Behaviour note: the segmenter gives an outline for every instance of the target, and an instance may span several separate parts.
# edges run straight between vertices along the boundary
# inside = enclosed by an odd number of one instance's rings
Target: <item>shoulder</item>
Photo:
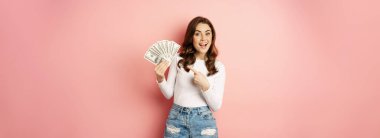
[[[180,55],[179,57],[179,53],[176,53],[174,57],[173,58],[174,63],[178,63],[179,61],[179,60],[183,59]]]
[[[172,64],[173,62],[176,66],[178,64],[179,60],[183,59],[182,58],[182,56],[181,58],[177,52],[172,58]]]
[[[220,60],[216,60],[215,62],[215,66],[219,72],[220,71],[225,72],[225,66]]]
[[[215,67],[218,68],[224,68],[225,67],[223,63],[219,60],[216,60],[215,63]]]

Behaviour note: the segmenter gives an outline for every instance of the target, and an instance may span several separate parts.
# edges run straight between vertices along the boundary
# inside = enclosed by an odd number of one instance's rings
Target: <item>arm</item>
[[[167,81],[165,78],[160,82],[157,80],[158,85],[161,91],[165,97],[167,99],[171,99],[172,95],[173,97],[174,92],[175,80],[177,72],[176,67],[177,63],[177,59],[176,56],[174,56],[171,63],[169,71]]]
[[[203,95],[207,103],[214,112],[215,112],[221,108],[224,91],[225,79],[226,77],[225,72],[225,68],[223,64],[220,64],[219,68],[218,69],[218,73],[214,75],[219,75],[217,76],[216,76],[214,82],[213,82],[209,80],[210,83],[208,84],[210,85],[208,89],[207,90],[202,92]]]

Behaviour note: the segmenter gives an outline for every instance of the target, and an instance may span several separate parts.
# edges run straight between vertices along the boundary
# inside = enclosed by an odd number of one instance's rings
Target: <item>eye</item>
[[[198,36],[199,36],[199,33],[196,33],[193,35]]]
[[[211,35],[211,33],[206,33],[207,36]]]

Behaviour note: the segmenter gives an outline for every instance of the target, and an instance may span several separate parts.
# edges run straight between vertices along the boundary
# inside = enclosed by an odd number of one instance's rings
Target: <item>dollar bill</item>
[[[162,59],[163,60],[166,60],[170,62],[171,62],[172,59],[178,51],[180,47],[180,45],[179,45],[173,41],[163,40],[162,40],[154,43],[146,52],[144,56],[145,59],[152,63],[156,65],[160,63]]]
[[[159,63],[161,63],[159,62],[163,59],[158,55],[154,54],[152,51],[148,50],[145,54],[144,57],[145,59],[156,65]]]

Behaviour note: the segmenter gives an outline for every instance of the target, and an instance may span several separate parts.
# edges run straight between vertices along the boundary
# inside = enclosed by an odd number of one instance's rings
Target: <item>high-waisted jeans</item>
[[[218,138],[218,130],[216,126],[216,122],[211,111],[208,106],[196,107],[183,107],[177,104],[173,104],[166,122],[165,134],[165,138]]]

